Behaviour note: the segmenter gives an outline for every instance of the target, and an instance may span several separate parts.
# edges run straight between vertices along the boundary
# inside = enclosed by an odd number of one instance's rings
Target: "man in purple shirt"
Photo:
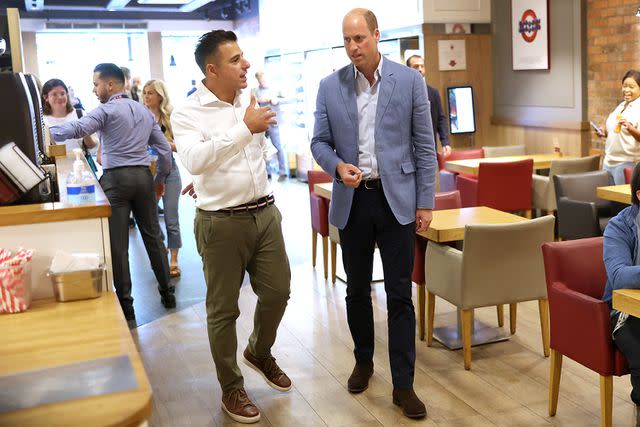
[[[54,141],[63,141],[70,138],[78,138],[100,131],[103,173],[100,183],[111,205],[112,213],[109,221],[111,252],[115,287],[123,311],[128,321],[135,321],[128,256],[128,219],[132,210],[138,225],[155,275],[158,281],[162,304],[167,308],[175,308],[174,287],[170,285],[168,261],[159,226],[157,211],[157,198],[164,193],[164,181],[171,168],[171,149],[153,116],[143,105],[128,98],[124,91],[124,74],[116,64],[105,63],[95,66],[93,77],[94,92],[102,104],[79,120],[50,128]],[[158,164],[154,190],[154,179],[149,168],[151,161],[147,151],[149,145],[158,151]]]

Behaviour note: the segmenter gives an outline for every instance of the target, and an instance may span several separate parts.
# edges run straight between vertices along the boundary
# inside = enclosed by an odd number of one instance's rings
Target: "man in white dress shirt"
[[[250,66],[238,45],[236,36],[232,31],[216,30],[205,34],[200,38],[195,51],[195,60],[205,76],[198,88],[181,107],[173,112],[171,119],[178,153],[184,166],[193,176],[193,187],[198,196],[196,202],[195,236],[198,251],[202,258],[207,290],[206,302],[208,331],[210,346],[222,392],[222,409],[235,421],[246,423],[258,422],[261,414],[245,393],[242,375],[236,361],[237,341],[235,323],[239,315],[238,298],[245,271],[249,273],[251,285],[258,298],[254,320],[254,328],[243,356],[246,364],[260,373],[271,387],[281,391],[289,391],[292,382],[276,363],[270,352],[290,294],[290,270],[281,229],[281,214],[275,206],[267,178],[263,132],[275,121],[275,114],[267,107],[257,107],[255,97],[248,103],[241,99],[241,91],[247,87],[247,71]]]

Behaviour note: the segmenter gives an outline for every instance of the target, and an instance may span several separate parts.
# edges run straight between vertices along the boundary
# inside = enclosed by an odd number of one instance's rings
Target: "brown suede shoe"
[[[373,374],[373,363],[371,360],[370,362],[358,363],[357,361],[351,375],[348,380],[348,391],[351,393],[358,393],[362,392],[368,388],[368,384],[369,380]]]
[[[251,401],[248,397],[243,387],[239,389],[233,390],[222,394],[222,409],[236,422],[247,424],[258,422],[260,419],[260,413],[258,409]]]
[[[274,357],[258,358],[252,355],[246,347],[243,354],[245,364],[260,373],[269,385],[275,389],[284,392],[291,390],[292,383],[288,376],[284,373],[276,363]]]
[[[426,417],[427,414],[425,405],[418,397],[415,393],[413,388],[409,389],[398,389],[394,388],[393,393],[393,403],[398,406],[402,407],[404,415],[409,418],[421,418]]]

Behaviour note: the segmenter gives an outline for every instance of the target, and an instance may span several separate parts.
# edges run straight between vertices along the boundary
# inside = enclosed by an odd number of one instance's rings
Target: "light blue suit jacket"
[[[415,221],[416,208],[433,208],[435,188],[436,158],[434,137],[425,82],[417,71],[384,58],[382,66],[375,122],[375,152],[385,197],[399,223],[405,225]],[[336,178],[336,167],[340,161],[358,166],[358,120],[354,66],[349,65],[330,75],[321,81],[318,92],[314,131],[311,147],[314,158],[323,169]],[[354,190],[334,179],[329,221],[341,230],[346,226],[351,208]]]

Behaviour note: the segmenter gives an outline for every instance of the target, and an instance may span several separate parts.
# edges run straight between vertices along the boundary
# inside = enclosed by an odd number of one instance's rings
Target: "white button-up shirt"
[[[265,160],[266,146],[263,133],[252,135],[243,120],[248,101],[238,93],[232,105],[219,99],[200,82],[197,90],[190,96],[181,107],[174,110],[171,119],[177,152],[184,166],[193,176],[194,189],[197,193],[196,206],[203,210],[212,211],[228,208],[247,203],[268,195],[271,191],[267,176]]]
[[[356,96],[358,115],[358,126],[359,134],[358,138],[359,152],[359,161],[358,168],[361,170],[363,179],[373,179],[379,177],[377,160],[375,150],[375,124],[379,87],[383,59],[382,54],[379,63],[374,73],[374,82],[370,85],[366,77],[354,66],[356,86]]]

